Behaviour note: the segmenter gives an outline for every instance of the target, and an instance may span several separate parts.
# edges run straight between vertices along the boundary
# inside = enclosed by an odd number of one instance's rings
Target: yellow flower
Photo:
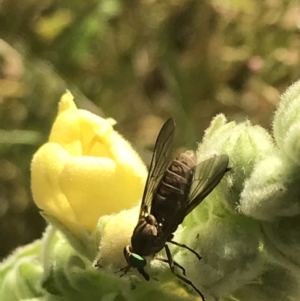
[[[96,227],[98,220],[101,216],[116,213],[123,209],[127,209],[136,206],[141,197],[147,173],[145,166],[130,145],[113,129],[111,121],[102,118],[84,110],[77,109],[70,91],[61,97],[58,115],[53,125],[49,139],[34,155],[31,166],[31,182],[34,201],[42,211],[56,219],[76,235],[85,230],[92,232]]]

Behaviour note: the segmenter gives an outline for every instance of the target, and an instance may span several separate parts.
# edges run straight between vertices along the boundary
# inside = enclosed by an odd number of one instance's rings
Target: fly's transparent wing
[[[229,161],[229,157],[226,155],[221,155],[217,156],[214,156],[208,159],[203,161],[196,165],[193,179],[193,183],[190,190],[189,199],[189,204],[185,212],[185,216],[191,212],[220,182],[224,175],[229,169],[228,167]]]
[[[140,212],[139,218],[140,217],[150,212],[154,192],[159,184],[164,173],[169,165],[171,161],[171,156],[173,147],[173,143],[175,131],[175,124],[173,118],[169,118],[165,123],[159,133],[156,141],[153,153],[148,175],[146,183],[144,190]]]

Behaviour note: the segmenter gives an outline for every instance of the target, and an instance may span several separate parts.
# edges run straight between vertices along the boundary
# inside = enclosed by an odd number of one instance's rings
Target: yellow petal
[[[104,215],[116,213],[123,209],[129,208],[137,204],[142,194],[144,179],[131,173],[126,172],[121,168],[118,167],[114,161],[108,158],[86,157],[72,157],[66,164],[58,179],[63,193],[67,199],[71,201],[71,205],[79,223],[83,225],[86,229],[91,230],[95,228],[99,218]]]
[[[74,98],[70,91],[68,89],[65,94],[63,94],[60,100],[59,105],[59,109],[58,114],[59,114],[66,110],[71,110],[76,111],[77,109],[76,105],[73,100]]]
[[[54,216],[61,220],[63,218],[67,227],[72,228],[73,232],[78,232],[76,219],[73,210],[65,196],[61,192],[58,182],[59,175],[70,155],[60,146],[54,143],[45,143],[36,153],[33,158],[31,165],[31,186],[34,200],[38,207],[49,214]]]
[[[81,140],[83,151],[83,155],[94,156],[98,156],[111,157],[111,155],[105,147],[102,142],[102,138],[107,136],[113,132],[113,128],[110,122],[105,119],[84,110],[77,110],[80,125],[81,133]]]
[[[65,110],[58,115],[53,125],[49,139],[49,142],[54,142],[61,145],[66,151],[75,156],[81,156],[83,151],[82,152],[81,135],[81,130],[80,123],[78,117],[77,111],[69,110]]]

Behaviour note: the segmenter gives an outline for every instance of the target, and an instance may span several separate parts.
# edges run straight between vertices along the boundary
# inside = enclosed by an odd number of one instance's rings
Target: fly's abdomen
[[[197,164],[197,160],[194,151],[189,150],[183,153],[182,153],[174,160],[172,162],[168,169],[166,170],[152,203],[151,213],[156,217],[158,222],[165,223],[167,219],[171,219],[178,215],[179,212],[187,206],[189,193],[192,182],[194,171],[195,165]]]

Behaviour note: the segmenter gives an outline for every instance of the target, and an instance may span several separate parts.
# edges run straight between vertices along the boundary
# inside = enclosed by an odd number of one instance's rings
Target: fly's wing
[[[159,133],[156,141],[153,153],[148,175],[143,195],[139,218],[150,212],[153,196],[161,180],[163,175],[170,163],[171,159],[172,150],[175,131],[175,124],[173,118],[169,118],[165,123]]]
[[[220,155],[218,156],[214,156],[196,165],[194,174],[193,181],[190,191],[189,198],[189,203],[185,212],[185,216],[191,212],[197,205],[201,203],[201,202],[219,183],[223,177],[225,173],[229,170],[228,166],[229,162],[229,157],[226,155]]]

